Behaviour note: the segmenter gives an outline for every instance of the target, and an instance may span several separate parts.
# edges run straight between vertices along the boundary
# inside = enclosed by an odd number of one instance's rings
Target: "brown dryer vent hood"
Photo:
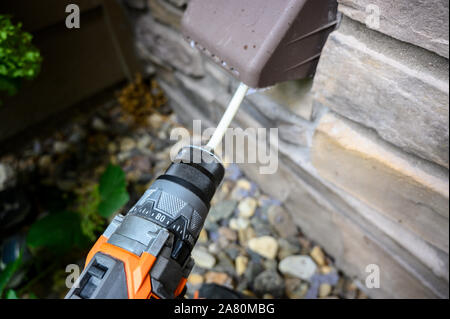
[[[266,87],[284,81],[305,78],[313,75],[317,66],[321,51],[330,32],[333,31],[338,21],[337,0],[190,0],[187,10],[183,18],[183,31],[185,38],[234,75],[238,79],[251,87]]]

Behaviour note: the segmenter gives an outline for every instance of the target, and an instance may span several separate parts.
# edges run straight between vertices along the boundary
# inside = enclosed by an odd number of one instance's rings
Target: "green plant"
[[[35,295],[29,291],[36,283],[45,280],[51,274],[58,270],[58,263],[67,257],[73,256],[74,247],[84,249],[95,240],[103,229],[107,219],[124,206],[130,200],[126,187],[125,173],[119,166],[109,165],[100,177],[99,183],[87,185],[77,192],[77,197],[75,201],[68,200],[64,206],[60,199],[69,196],[54,196],[58,194],[49,195],[52,201],[48,214],[31,225],[27,235],[27,244],[34,257],[31,263],[23,264],[21,256],[13,262],[7,265],[4,270],[0,272],[0,298],[15,299],[25,296],[30,299],[36,299]],[[21,286],[17,291],[11,289],[6,290],[8,284],[12,277],[19,267],[26,272],[29,280],[26,284]],[[64,278],[65,272],[61,272],[52,279],[55,285],[55,278]],[[59,258],[53,258],[55,253]],[[40,266],[35,269],[38,263]],[[33,276],[33,267],[35,272]]]
[[[82,231],[90,241],[95,241],[97,233],[101,230],[104,223],[104,219],[99,213],[98,209],[101,199],[98,188],[100,187],[96,184],[84,188],[78,191],[77,190],[76,209],[81,215],[81,229]]]
[[[109,165],[102,175],[98,184],[92,185],[83,189],[78,192],[78,197],[76,203],[76,210],[81,216],[81,228],[84,235],[88,237],[91,241],[95,240],[98,232],[102,229],[106,218],[108,218],[127,203],[130,198],[126,189],[126,181],[125,174],[119,166]]]
[[[125,174],[121,168],[113,165],[109,165],[104,174],[100,177],[99,192],[101,200],[99,204],[98,209],[100,215],[106,218],[110,217],[113,213],[119,209],[129,201],[129,195],[126,189],[126,181]]]
[[[74,212],[66,211],[65,212],[53,213],[48,215],[34,223],[30,229],[27,238],[27,244],[32,248],[47,247],[58,253],[60,253],[73,247],[83,247],[86,242],[84,235],[81,229],[81,220],[80,215]]]
[[[4,270],[0,272],[0,297],[1,299],[4,291],[4,290],[14,274],[19,268],[21,266],[22,262],[22,253],[20,253],[19,257],[14,261],[6,265],[5,269]],[[9,290],[7,294],[7,299],[11,299],[11,295]]]
[[[11,289],[7,291],[6,295],[6,299],[19,299],[17,295],[16,291],[15,291]]]
[[[82,248],[97,238],[97,232],[101,230],[105,220],[117,211],[128,202],[129,196],[126,187],[126,183],[125,174],[119,166],[109,165],[100,178],[99,184],[92,185],[79,192],[74,208],[61,212],[51,213],[34,223],[28,232],[27,243],[32,249],[43,247],[49,248],[56,252],[63,252],[73,247],[77,247]]]
[[[34,79],[38,74],[40,70],[42,59],[40,52],[32,43],[32,35],[22,30],[22,23],[13,24],[10,16],[0,15],[0,91],[5,91],[10,95],[16,94],[21,84],[23,79]]]

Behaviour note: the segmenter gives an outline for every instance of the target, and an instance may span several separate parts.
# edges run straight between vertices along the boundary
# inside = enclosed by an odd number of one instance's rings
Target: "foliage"
[[[10,289],[6,294],[6,299],[19,299],[16,292],[14,290]]]
[[[111,216],[115,212],[128,202],[129,198],[129,195],[126,189],[126,181],[125,174],[121,168],[110,164],[100,179],[99,192],[101,200],[98,209],[100,215],[106,218]]]
[[[40,52],[32,43],[32,35],[23,31],[21,23],[14,25],[9,16],[0,15],[0,91],[5,91],[11,95],[16,94],[21,84],[22,79],[32,79],[36,77],[40,70],[42,59]]]
[[[35,256],[32,263],[24,266],[22,264],[22,253],[16,261],[7,265],[4,270],[0,272],[0,298],[16,299],[25,295],[34,300],[36,296],[28,290],[35,283],[44,279],[50,272],[55,270],[56,262],[65,256],[69,259],[75,247],[83,249],[96,240],[103,229],[107,219],[124,206],[130,198],[127,191],[125,174],[119,166],[109,165],[100,178],[99,183],[86,186],[77,192],[77,199],[73,203],[69,195],[57,196],[57,194],[46,194],[49,199],[58,203],[52,202],[48,209],[48,214],[31,225],[27,235],[27,244],[30,250]],[[38,275],[17,291],[11,289],[4,293],[9,282],[16,271],[21,267],[25,269],[28,275],[39,260],[35,258],[39,258],[40,264],[44,267],[37,267]],[[65,206],[60,202],[64,197],[67,201]],[[42,263],[43,256],[47,256],[49,260]],[[54,253],[59,254],[59,258],[54,258]],[[65,275],[65,271],[60,274]]]
[[[90,241],[94,241],[96,238],[96,234],[101,230],[104,223],[104,219],[98,212],[98,208],[101,200],[98,188],[98,183],[89,187],[86,187],[78,191],[78,196],[76,202],[76,210],[80,213],[81,217],[81,229],[83,233]]]
[[[51,213],[33,224],[27,236],[27,244],[32,248],[46,247],[56,252],[63,252],[73,247],[83,248],[90,242],[94,241],[105,222],[105,218],[109,217],[127,203],[130,198],[126,189],[126,183],[125,174],[119,166],[109,165],[100,178],[99,184],[88,187],[80,191],[77,199],[75,209],[55,213]]]
[[[34,223],[29,231],[27,238],[27,243],[31,248],[46,247],[58,252],[60,252],[73,247],[82,247],[86,241],[81,229],[81,219],[78,213],[67,211],[50,214]]]
[[[0,272],[0,298],[2,297],[3,293],[4,290],[10,280],[16,271],[18,270],[22,263],[22,253],[20,253],[19,257],[14,261],[8,264],[2,272]]]

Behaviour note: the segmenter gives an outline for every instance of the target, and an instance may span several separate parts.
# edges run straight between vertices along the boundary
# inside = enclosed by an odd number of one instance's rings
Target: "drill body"
[[[210,208],[210,201],[224,176],[224,169],[219,159],[211,152],[205,149],[191,146],[181,150],[174,162],[165,173],[156,180],[126,216],[117,215],[88,254],[84,271],[67,295],[65,299],[170,299],[184,296],[186,282],[194,263],[190,255],[202,228]]]

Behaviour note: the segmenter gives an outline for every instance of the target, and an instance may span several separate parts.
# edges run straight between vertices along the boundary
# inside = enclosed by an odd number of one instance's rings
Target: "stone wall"
[[[328,39],[314,79],[282,83],[269,90],[248,96],[233,125],[243,127],[279,127],[279,169],[275,175],[261,175],[255,164],[241,165],[248,176],[257,182],[263,190],[283,202],[304,233],[322,245],[342,270],[360,280],[362,289],[372,297],[421,298],[449,298],[449,155],[448,2],[443,0],[423,1],[400,0],[396,2],[355,0],[340,0],[340,9],[344,16],[339,27]],[[127,0],[130,17],[134,23],[137,49],[149,72],[155,72],[178,115],[189,127],[194,119],[200,119],[211,126],[217,122],[238,83],[232,77],[185,42],[179,30],[181,17],[188,0]],[[367,289],[364,285],[369,263],[380,266],[381,284],[380,289]],[[379,24],[364,24],[373,12],[379,13]],[[250,137],[250,143],[257,142]]]

